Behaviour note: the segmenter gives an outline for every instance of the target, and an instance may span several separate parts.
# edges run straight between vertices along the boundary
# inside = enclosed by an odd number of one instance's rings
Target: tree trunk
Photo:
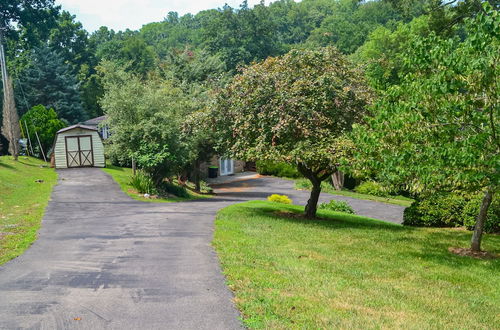
[[[344,173],[340,171],[336,171],[336,172],[332,174],[331,179],[332,177],[332,183],[335,189],[335,190],[339,191],[342,190],[342,189],[344,185]]]
[[[492,201],[493,195],[492,189],[488,188],[484,195],[479,213],[477,217],[476,223],[474,229],[473,235],[471,241],[471,250],[477,252],[481,251],[481,242],[483,233],[484,225],[486,220],[489,207]]]
[[[4,39],[2,29],[0,29],[0,65],[3,87],[4,96],[3,103],[3,123],[2,132],[9,142],[9,151],[17,162],[19,151],[20,127],[18,114],[15,105],[14,93],[12,81],[8,76],[6,64],[5,53],[3,43]]]
[[[19,119],[15,105],[13,88],[11,78],[5,79],[6,83],[4,86],[4,92],[3,115],[3,122],[2,133],[9,142],[9,153],[15,158],[13,159],[17,161],[19,153],[19,148],[20,130]]]
[[[305,211],[306,217],[311,218],[316,218],[317,206],[321,190],[321,181],[317,180],[312,180],[310,181],[314,184],[313,185],[311,192],[310,197],[305,208]]]
[[[201,192],[200,177],[200,171],[199,169],[200,163],[198,159],[196,159],[194,163],[194,175],[195,191],[200,192]]]

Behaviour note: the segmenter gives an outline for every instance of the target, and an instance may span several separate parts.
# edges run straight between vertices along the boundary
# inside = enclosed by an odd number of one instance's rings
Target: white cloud
[[[188,13],[195,14],[202,10],[222,7],[226,3],[233,7],[237,8],[241,4],[242,0],[199,0],[192,1],[180,0],[92,0],[56,0],[57,4],[61,5],[63,9],[68,11],[75,15],[77,20],[81,22],[85,28],[90,32],[94,31],[103,25],[116,30],[124,30],[128,28],[133,30],[138,29],[143,25],[151,22],[160,21],[171,11],[177,11],[181,15]],[[260,2],[260,0],[248,0],[249,5],[252,6]]]

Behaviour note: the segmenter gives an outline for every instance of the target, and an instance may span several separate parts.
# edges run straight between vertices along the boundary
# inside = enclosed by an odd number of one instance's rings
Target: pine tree
[[[22,73],[20,81],[22,92],[21,99],[25,104],[25,109],[23,113],[33,106],[41,104],[48,108],[54,108],[59,117],[70,123],[75,123],[85,118],[80,92],[78,80],[72,73],[71,67],[65,63],[59,54],[47,47],[36,48],[31,57],[31,63],[27,69]]]

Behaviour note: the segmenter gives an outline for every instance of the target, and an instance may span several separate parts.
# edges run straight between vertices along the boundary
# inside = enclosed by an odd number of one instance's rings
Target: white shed
[[[105,167],[104,149],[102,141],[97,129],[93,127],[78,124],[60,130],[57,132],[53,150],[55,163],[55,168],[89,167]]]

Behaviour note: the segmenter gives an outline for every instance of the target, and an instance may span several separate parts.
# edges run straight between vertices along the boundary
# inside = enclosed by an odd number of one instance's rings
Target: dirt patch
[[[304,213],[299,213],[288,211],[276,211],[272,213],[277,216],[295,219],[308,220],[327,220],[327,219],[319,217],[309,218],[311,217],[306,217]]]
[[[498,254],[491,253],[486,251],[472,251],[472,250],[468,248],[452,247],[448,248],[449,252],[461,256],[465,256],[474,258],[479,259],[496,259],[500,258],[500,255]]]

